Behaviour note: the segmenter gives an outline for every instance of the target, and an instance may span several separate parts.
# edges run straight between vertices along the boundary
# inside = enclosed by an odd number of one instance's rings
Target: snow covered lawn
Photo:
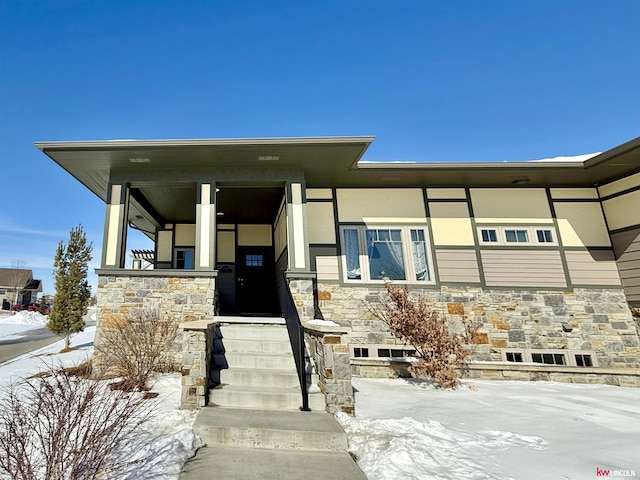
[[[610,471],[609,478],[615,478],[612,470],[624,470],[640,478],[640,390],[628,388],[597,385],[575,385],[549,382],[467,381],[456,391],[436,389],[428,382],[410,379],[383,380],[354,378],[353,382],[356,389],[356,418],[340,415],[339,419],[349,435],[350,449],[360,457],[359,463],[369,480],[430,479],[572,479],[579,480],[597,478],[597,469]]]
[[[463,387],[454,391],[437,389],[430,383],[417,380],[379,380],[355,378],[357,416],[352,418],[342,414],[339,419],[349,435],[350,449],[359,456],[359,464],[370,480],[489,479],[566,479],[579,480],[597,478],[596,469],[611,471],[607,478],[615,478],[613,470],[635,471],[635,476],[640,478],[640,390],[597,385],[575,385],[546,382],[510,382],[466,381]],[[157,414],[145,428],[145,435],[127,449],[129,454],[140,457],[150,454],[153,460],[142,464],[124,479],[152,478],[158,480],[177,479],[182,466],[200,444],[191,429],[196,413],[179,410],[180,378],[179,374],[157,375],[153,391],[159,392]],[[68,366],[80,363],[92,355],[95,327],[88,327],[86,331],[72,337],[72,352],[59,354],[65,343],[61,341],[0,365],[0,398],[5,396],[10,380],[34,374],[44,368],[45,362]],[[17,325],[13,330],[18,336],[21,331]],[[30,323],[23,323],[23,330],[31,327]],[[0,330],[9,325],[1,321]]]
[[[192,427],[196,412],[179,410],[181,376],[177,373],[156,376],[152,391],[160,393],[158,397],[150,402],[155,402],[157,414],[143,428],[145,433],[136,439],[136,444],[127,445],[127,454],[134,458],[143,458],[150,459],[139,465],[120,480],[134,480],[146,478],[157,480],[177,480],[185,460],[193,456],[201,441],[193,434]],[[34,374],[50,365],[72,366],[81,363],[93,355],[93,340],[96,327],[88,327],[84,331],[72,337],[71,346],[76,349],[63,354],[58,353],[64,346],[64,339],[0,365],[0,400],[6,395],[11,381]],[[15,334],[29,329],[30,324],[23,324],[23,329],[14,327]],[[7,326],[0,324],[0,329]]]

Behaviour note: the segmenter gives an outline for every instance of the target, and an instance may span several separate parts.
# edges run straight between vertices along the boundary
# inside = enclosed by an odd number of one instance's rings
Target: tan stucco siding
[[[265,225],[239,224],[237,227],[237,241],[239,246],[272,246],[272,226],[267,224]]]
[[[418,189],[337,189],[337,195],[339,222],[361,222],[366,221],[372,223],[386,221],[397,218],[399,222],[409,219],[426,221],[426,216],[422,191]]]
[[[306,204],[307,216],[307,230],[309,243],[316,243],[335,244],[336,240],[333,204],[326,202],[309,202]]]
[[[472,225],[467,204],[459,202],[439,202],[437,203],[429,203],[434,245],[451,246],[470,246],[474,245],[474,239]]]
[[[175,246],[195,246],[196,236],[196,224],[176,224],[174,228],[175,228]]]
[[[307,200],[312,199],[333,199],[333,193],[331,189],[325,188],[307,188],[306,191],[306,196]]]
[[[173,244],[172,246],[173,232],[170,230],[163,231],[157,231],[157,261],[164,262],[170,262],[172,259],[172,252]]]
[[[436,249],[436,257],[438,269],[438,275],[440,282],[467,282],[476,283],[480,282],[480,278],[477,255],[475,250],[449,249]]]
[[[598,191],[594,188],[550,188],[551,197],[554,199],[598,199]]]
[[[481,258],[485,279],[486,286],[519,287],[566,287],[564,271],[559,251],[539,250],[503,250],[481,250]]]
[[[602,186],[598,187],[599,192],[601,197],[605,197],[636,187],[640,187],[640,173],[638,173],[629,176]]]
[[[601,207],[599,202],[555,202],[554,207],[556,214],[560,236],[563,245],[567,247],[598,246],[611,246],[609,236]]]
[[[615,230],[636,225],[640,225],[640,189],[626,194],[603,201],[603,207],[609,228],[609,230]]]
[[[497,224],[502,223],[552,223],[552,217],[545,189],[519,188],[493,188],[483,189],[477,188],[470,190],[474,214],[476,222]]]
[[[464,188],[429,188],[426,190],[428,199],[466,199],[466,192]]]
[[[219,230],[217,234],[217,262],[227,262],[231,263],[235,262],[235,231],[221,231]]]
[[[621,283],[613,253],[612,251],[604,251],[596,250],[594,251],[567,251],[565,254],[571,282],[576,285],[612,285],[619,286]]]

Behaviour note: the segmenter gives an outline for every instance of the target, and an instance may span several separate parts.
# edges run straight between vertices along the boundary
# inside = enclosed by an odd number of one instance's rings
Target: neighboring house
[[[8,310],[14,303],[21,304],[36,302],[38,293],[42,292],[42,284],[41,280],[33,279],[32,271],[27,269],[0,268],[0,299],[3,310]],[[18,289],[17,303],[16,300],[16,285],[22,285]]]
[[[374,137],[297,138],[65,142],[42,142],[35,145],[107,204],[98,293],[98,323],[103,326],[118,320],[130,306],[158,303],[185,321],[213,322],[217,315],[280,315],[287,312],[277,300],[287,288],[280,280],[285,273],[302,322],[320,317],[340,324],[338,342],[347,342],[352,372],[362,375],[380,375],[397,364],[378,358],[404,356],[406,351],[368,311],[364,300],[374,299],[388,279],[426,294],[447,316],[465,315],[481,323],[469,376],[487,378],[532,378],[639,385],[640,342],[628,305],[640,305],[640,137],[585,161],[458,163],[379,163],[359,161]],[[143,231],[154,243],[152,270],[125,269],[127,226]]]

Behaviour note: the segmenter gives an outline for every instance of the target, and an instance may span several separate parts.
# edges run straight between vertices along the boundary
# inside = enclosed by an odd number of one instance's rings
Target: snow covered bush
[[[88,380],[77,377],[68,372],[50,368],[46,375],[19,380],[11,385],[7,394],[0,404],[0,477],[13,480],[113,479],[126,472],[145,458],[134,460],[126,447],[140,434],[139,427],[147,421],[152,412],[152,405],[140,395],[111,390],[106,381]]]
[[[400,288],[386,282],[386,293],[381,294],[379,302],[368,306],[373,314],[387,324],[391,333],[397,338],[416,349],[416,361],[411,364],[409,371],[413,377],[430,377],[441,386],[447,388],[456,388],[460,382],[460,370],[465,359],[472,353],[471,341],[478,328],[463,315],[457,325],[453,325],[442,315],[432,307],[423,295],[411,296],[407,286]]]
[[[105,373],[124,378],[120,386],[125,390],[149,390],[148,383],[150,375],[154,372],[165,372],[171,370],[172,364],[170,357],[172,345],[176,338],[177,326],[177,321],[168,315],[161,315],[158,308],[137,308],[131,310],[125,319],[102,326],[95,347],[98,354],[97,359],[97,369]]]

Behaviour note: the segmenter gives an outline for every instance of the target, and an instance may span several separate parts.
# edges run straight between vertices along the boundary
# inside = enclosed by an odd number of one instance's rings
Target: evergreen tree
[[[40,300],[38,310],[39,313],[44,315],[45,313],[46,315],[46,307],[45,298],[43,295]]]
[[[64,335],[66,348],[69,348],[71,335],[82,331],[85,325],[83,317],[86,313],[91,293],[87,278],[88,264],[91,259],[92,244],[87,244],[86,235],[83,231],[82,226],[78,225],[70,231],[69,243],[65,245],[61,241],[57,249],[54,264],[55,295],[47,326],[49,330],[58,335]]]

